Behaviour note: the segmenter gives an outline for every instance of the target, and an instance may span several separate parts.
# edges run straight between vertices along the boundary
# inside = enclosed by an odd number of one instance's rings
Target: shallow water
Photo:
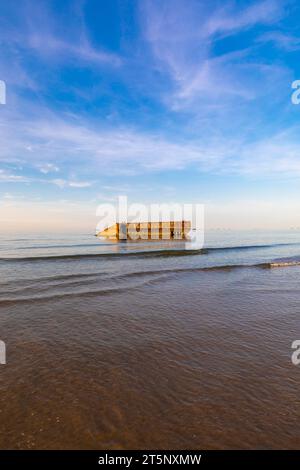
[[[181,242],[129,243],[102,242],[90,236],[70,236],[0,237],[0,337],[7,345],[7,365],[0,365],[0,448],[75,448],[98,449],[129,448],[217,449],[236,448],[300,448],[300,368],[291,363],[291,343],[300,337],[300,293],[299,289],[300,267],[292,265],[300,259],[300,232],[270,233],[209,232],[203,250],[187,251]],[[279,260],[292,266],[270,267]]]

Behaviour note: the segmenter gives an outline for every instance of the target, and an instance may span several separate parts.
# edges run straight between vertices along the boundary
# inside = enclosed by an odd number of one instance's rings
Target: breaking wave
[[[136,258],[154,258],[194,256],[222,252],[242,252],[248,250],[260,250],[285,246],[286,247],[300,245],[300,243],[279,243],[277,244],[251,245],[237,246],[213,247],[207,247],[199,249],[188,249],[184,248],[180,249],[162,249],[154,250],[150,249],[146,250],[128,250],[112,252],[85,253],[45,255],[13,257],[0,257],[0,262],[34,262],[75,261],[103,258],[110,259],[116,259],[125,257]],[[298,261],[289,261],[294,265]],[[277,267],[275,261],[273,267]]]

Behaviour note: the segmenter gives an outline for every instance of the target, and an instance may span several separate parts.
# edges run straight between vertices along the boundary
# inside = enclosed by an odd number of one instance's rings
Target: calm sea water
[[[49,449],[53,448],[72,449],[157,448],[184,449],[269,448],[300,448],[300,368],[291,363],[291,343],[300,337],[300,232],[220,232],[207,232],[204,250],[189,251],[182,242],[118,243],[98,240],[91,235],[29,236],[0,236],[0,337],[7,345],[7,365],[0,365],[0,448]]]

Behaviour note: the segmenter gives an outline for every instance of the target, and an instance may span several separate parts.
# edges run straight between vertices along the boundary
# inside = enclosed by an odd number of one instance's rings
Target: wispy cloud
[[[272,43],[278,48],[288,52],[292,51],[296,51],[300,49],[300,37],[285,33],[281,31],[275,31],[271,31],[263,34],[258,37],[257,40],[258,43]]]
[[[298,140],[299,126],[274,134],[249,141],[245,135],[227,137],[221,134],[216,137],[210,135],[196,139],[168,138],[162,134],[143,132],[130,128],[108,129],[80,120],[68,120],[52,115],[51,119],[35,120],[19,122],[18,131],[14,125],[8,122],[2,126],[2,145],[0,149],[0,160],[5,168],[0,173],[0,182],[47,182],[62,188],[87,188],[106,175],[138,175],[155,172],[176,171],[193,168],[199,171],[211,173],[266,175],[284,175],[291,176],[300,175],[300,166],[299,162],[300,146]],[[10,155],[18,155],[17,163],[7,163]],[[21,169],[17,172],[10,171],[15,164]],[[35,168],[44,175],[44,179],[34,173]],[[59,170],[61,176],[53,179],[53,173]],[[30,145],[30,152],[26,149]]]
[[[45,163],[43,164],[38,165],[38,168],[41,173],[46,174],[54,172],[58,172],[60,168],[52,163]],[[32,150],[31,146],[29,149],[30,150]]]
[[[54,179],[49,181],[51,183],[52,183],[61,188],[67,188],[65,187],[76,188],[87,188],[91,186],[92,186],[93,183],[92,182],[84,181],[70,181],[62,179]]]
[[[36,28],[34,32],[29,34],[28,38],[28,47],[35,52],[42,58],[48,61],[50,58],[56,62],[61,61],[70,60],[78,62],[97,64],[109,64],[113,66],[117,66],[121,64],[121,58],[114,54],[99,50],[92,46],[86,35],[81,35],[80,40],[76,42],[69,42],[64,39],[55,36],[50,32],[40,31],[38,32]]]
[[[174,82],[173,96],[166,98],[174,109],[179,109],[183,107],[193,108],[192,103],[199,99],[206,101],[236,98],[249,100],[267,91],[270,84],[270,76],[277,81],[285,79],[285,68],[277,64],[272,68],[270,64],[255,60],[251,55],[253,43],[230,52],[216,53],[215,45],[219,39],[249,29],[260,24],[271,25],[283,15],[283,2],[272,0],[258,1],[248,6],[238,6],[232,2],[224,2],[221,7],[215,2],[210,3],[190,1],[188,9],[185,1],[177,0],[173,3],[167,1],[159,2],[145,1],[147,14],[142,16],[142,23],[145,24],[146,37],[161,69],[166,71]],[[199,109],[199,102],[195,102]]]
[[[3,145],[0,150],[0,161],[7,162],[8,156],[18,155],[18,164],[41,168],[45,171],[59,167],[65,171],[85,172],[87,167],[92,175],[125,173],[138,174],[146,170],[152,171],[183,168],[193,162],[201,162],[205,166],[210,166],[220,153],[225,153],[220,142],[218,153],[215,147],[212,153],[209,146],[190,143],[171,141],[159,135],[144,133],[124,128],[113,130],[104,129],[100,127],[96,128],[87,123],[72,122],[64,121],[60,118],[48,120],[35,120],[28,122],[19,122],[19,132],[14,131],[14,138],[12,138],[12,131],[9,122],[2,129]],[[30,145],[30,151],[26,150]]]
[[[1,182],[6,183],[25,183],[29,182],[29,179],[27,177],[20,175],[14,174],[8,171],[1,169],[0,170],[0,184]]]
[[[89,36],[82,11],[83,6],[78,2],[74,2],[74,9],[69,11],[71,20],[68,25],[64,25],[63,20],[51,10],[51,3],[26,1],[21,0],[8,21],[3,13],[4,5],[0,10],[0,26],[1,30],[0,53],[0,71],[2,79],[6,80],[9,84],[38,92],[46,86],[48,72],[54,68],[69,66],[76,67],[80,66],[93,68],[104,67],[119,67],[122,63],[122,59],[116,54],[106,50],[98,44],[93,44]]]
[[[284,2],[276,0],[257,0],[252,4],[248,5],[237,6],[232,2],[224,2],[222,6],[215,9],[205,23],[202,31],[205,36],[212,36],[218,34],[231,34],[242,29],[244,30],[259,24],[270,25],[280,19],[283,13]]]

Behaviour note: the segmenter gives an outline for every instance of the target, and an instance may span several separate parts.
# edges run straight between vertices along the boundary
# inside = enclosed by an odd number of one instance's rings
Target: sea
[[[204,247],[195,248],[182,241],[130,241],[115,242],[96,238],[93,234],[0,235],[0,339],[6,347],[6,364],[0,364],[0,449],[295,449],[300,448],[300,366],[292,362],[292,343],[300,338],[300,231],[220,231],[206,231]]]

